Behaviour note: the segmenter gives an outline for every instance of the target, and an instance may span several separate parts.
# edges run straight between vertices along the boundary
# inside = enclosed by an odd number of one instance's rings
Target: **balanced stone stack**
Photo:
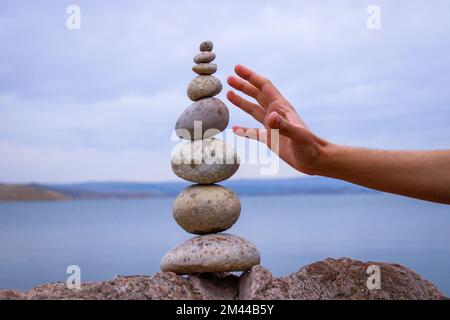
[[[221,81],[212,75],[217,71],[217,65],[212,62],[216,55],[212,52],[213,44],[209,41],[200,43],[200,53],[194,57],[195,66],[191,69],[199,75],[189,83],[187,96],[194,102],[180,116],[175,127],[177,136],[190,142],[180,144],[173,154],[171,159],[173,172],[181,178],[194,183],[179,194],[173,205],[173,217],[182,228],[190,233],[199,235],[175,247],[164,256],[161,262],[161,271],[170,271],[181,274],[244,271],[260,263],[260,254],[255,245],[239,236],[224,233],[220,233],[230,228],[239,218],[241,209],[240,200],[234,192],[216,183],[230,178],[239,168],[239,158],[235,150],[214,136],[228,127],[229,113],[227,106],[219,99],[214,97],[222,91]]]

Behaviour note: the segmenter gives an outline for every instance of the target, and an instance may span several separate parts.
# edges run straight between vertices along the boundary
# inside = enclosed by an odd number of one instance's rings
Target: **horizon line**
[[[86,180],[62,182],[40,182],[36,181],[20,182],[8,182],[0,181],[0,184],[7,185],[61,185],[80,184],[103,183],[122,183],[145,184],[151,184],[174,183],[194,183],[180,179],[175,180],[160,180],[156,181],[128,180]],[[230,179],[225,182],[242,181],[247,181],[260,180],[262,181],[267,180],[271,180],[275,181],[280,180],[293,180],[309,178],[319,178],[316,176],[311,176],[301,174],[297,177],[283,177],[271,178],[267,177],[261,178],[248,178]],[[327,178],[325,177],[319,177],[322,178]]]

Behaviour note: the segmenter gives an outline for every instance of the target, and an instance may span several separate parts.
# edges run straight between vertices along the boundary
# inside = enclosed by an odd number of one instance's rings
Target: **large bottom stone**
[[[180,274],[206,273],[213,272],[245,271],[250,269],[251,267],[260,263],[260,253],[254,244],[238,236],[223,233],[211,234],[195,237],[174,248],[165,255],[161,262],[161,270],[174,272]]]

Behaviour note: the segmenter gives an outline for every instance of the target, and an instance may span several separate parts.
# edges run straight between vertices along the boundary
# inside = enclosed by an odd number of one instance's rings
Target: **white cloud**
[[[0,13],[0,39],[5,45],[0,52],[0,180],[40,180],[45,181],[99,179],[161,180],[173,178],[166,158],[172,145],[170,135],[178,116],[190,103],[185,94],[187,84],[195,76],[191,70],[198,43],[206,38],[214,41],[219,69],[217,75],[224,83],[223,101],[227,86],[224,81],[236,63],[245,63],[272,79],[314,130],[322,136],[335,142],[382,148],[448,148],[450,112],[450,93],[447,88],[450,69],[450,7],[447,1],[426,2],[420,1],[378,1],[382,11],[382,30],[373,32],[366,28],[366,9],[371,1],[276,1],[229,1],[225,2],[193,1],[162,2],[158,1],[96,2],[79,0],[82,13],[81,31],[68,31],[65,27],[65,4],[46,1],[35,3],[8,2]],[[231,106],[231,124],[256,125],[250,117]],[[259,168],[244,166],[236,177],[259,177]],[[283,166],[280,176],[295,175],[294,171]],[[54,159],[46,166],[45,155]]]

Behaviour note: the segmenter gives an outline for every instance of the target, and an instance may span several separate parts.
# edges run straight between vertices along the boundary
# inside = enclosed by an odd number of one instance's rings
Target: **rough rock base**
[[[104,282],[93,282],[83,283],[80,290],[73,290],[67,289],[65,283],[53,283],[42,285],[25,292],[13,290],[0,290],[0,299],[209,299],[352,299],[445,299],[442,293],[430,282],[424,279],[406,267],[396,264],[373,262],[362,262],[346,258],[338,259],[329,259],[314,263],[302,268],[297,272],[284,277],[274,278],[270,271],[261,266],[254,266],[251,270],[244,273],[239,277],[231,274],[211,274],[182,276],[169,272],[163,272],[148,276],[117,276],[112,280]],[[368,276],[366,272],[368,266],[373,264],[379,266],[381,270],[381,289],[368,290],[366,283]]]

